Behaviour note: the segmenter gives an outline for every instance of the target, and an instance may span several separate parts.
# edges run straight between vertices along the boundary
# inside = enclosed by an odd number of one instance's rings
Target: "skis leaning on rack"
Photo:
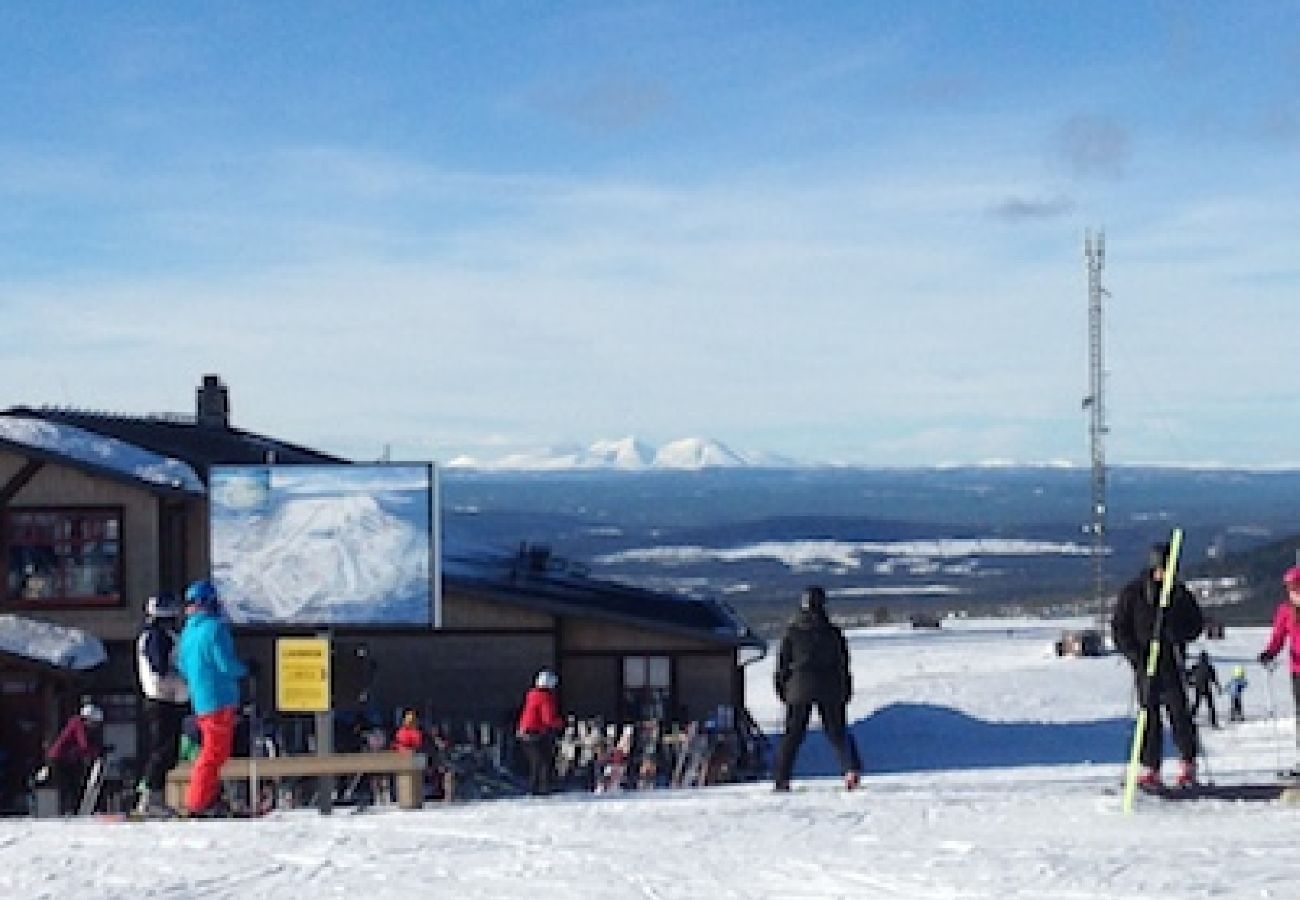
[[[93,814],[98,804],[105,777],[105,759],[102,754],[95,758],[88,772],[78,810],[78,815],[85,816]]]

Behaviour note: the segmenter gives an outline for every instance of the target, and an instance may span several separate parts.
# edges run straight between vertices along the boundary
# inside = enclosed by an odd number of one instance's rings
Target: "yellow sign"
[[[278,638],[276,644],[276,705],[279,712],[325,712],[330,710],[330,641],[325,638]]]

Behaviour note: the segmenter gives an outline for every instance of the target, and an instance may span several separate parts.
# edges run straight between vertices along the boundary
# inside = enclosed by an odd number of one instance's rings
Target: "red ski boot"
[[[1139,789],[1151,791],[1158,791],[1163,788],[1163,784],[1159,770],[1148,767],[1143,767],[1136,779],[1136,785]]]

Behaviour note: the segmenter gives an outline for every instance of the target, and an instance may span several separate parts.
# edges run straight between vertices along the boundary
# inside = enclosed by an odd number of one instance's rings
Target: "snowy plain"
[[[1125,815],[1118,790],[1132,733],[1129,675],[1120,657],[1057,659],[1052,646],[1062,629],[1087,623],[1034,620],[947,620],[939,630],[889,626],[852,632],[855,691],[849,714],[867,766],[862,789],[850,794],[839,788],[823,736],[809,734],[791,794],[773,794],[768,783],[595,796],[582,794],[433,806],[414,812],[282,811],[261,820],[125,823],[85,819],[0,819],[0,898],[297,897],[614,898],[1193,898],[1292,898],[1300,895],[1300,808],[1273,802],[1166,802],[1144,797]],[[1225,681],[1236,663],[1247,668],[1246,722],[1203,731],[1209,776],[1219,784],[1270,780],[1277,767],[1295,762],[1293,711],[1285,674],[1268,675],[1252,661],[1265,641],[1265,628],[1241,628],[1205,645]],[[781,708],[771,694],[771,656],[746,669],[751,710],[770,733],[780,731]]]

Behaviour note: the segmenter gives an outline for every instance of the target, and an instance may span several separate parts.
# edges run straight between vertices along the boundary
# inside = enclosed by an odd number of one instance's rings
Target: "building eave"
[[[563,589],[536,579],[515,583],[489,577],[475,578],[462,575],[448,576],[444,578],[448,589],[455,587],[493,602],[506,604],[563,618],[577,618],[598,620],[651,630],[725,647],[760,646],[765,643],[747,630],[732,632],[688,626],[648,615],[639,615],[605,609],[583,602],[579,597],[566,596]]]
[[[205,496],[205,491],[196,491],[175,483],[170,484],[136,476],[109,466],[102,466],[55,451],[16,442],[0,437],[0,448],[8,450],[23,458],[72,469],[93,477],[101,477],[145,491],[158,496],[180,498]]]

